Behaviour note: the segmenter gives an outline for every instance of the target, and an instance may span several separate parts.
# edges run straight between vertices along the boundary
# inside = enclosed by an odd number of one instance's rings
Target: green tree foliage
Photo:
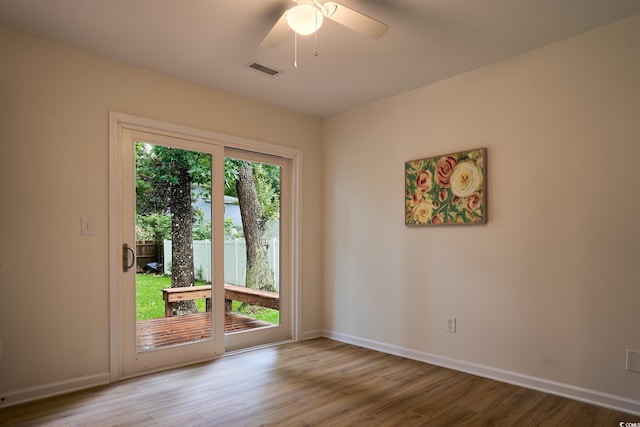
[[[210,198],[211,184],[211,155],[143,143],[136,143],[136,150],[136,199],[137,215],[136,227],[139,237],[159,239],[172,238],[172,287],[192,286],[194,281],[192,239],[211,239],[211,224],[204,220],[203,212],[191,208],[195,197]],[[227,158],[225,162],[225,194],[238,198],[243,224],[243,233],[247,248],[247,287],[275,290],[274,276],[268,264],[268,244],[265,238],[265,232],[272,223],[279,218],[280,204],[280,168],[276,166]],[[231,219],[225,219],[225,235],[236,235]],[[177,308],[179,312],[188,312],[192,309],[186,304]],[[191,191],[194,184],[204,191],[196,195]]]
[[[192,207],[192,185],[197,185],[205,190],[205,195],[211,191],[211,156],[207,154],[157,145],[152,145],[138,142],[136,146],[136,205],[139,222],[144,224],[153,221],[153,216],[170,215],[172,248],[172,287],[194,286],[193,251],[192,247],[194,214]],[[196,311],[193,301],[174,303],[174,310],[177,314],[192,313]],[[166,229],[159,228],[155,234],[166,233]]]
[[[246,274],[246,287],[275,291],[274,275],[268,264],[268,243],[265,238],[265,232],[272,223],[279,218],[280,204],[280,168],[276,166],[226,158],[225,163],[225,185],[227,189],[226,195],[234,195],[238,197],[246,246],[247,269]]]
[[[155,213],[145,216],[138,215],[136,219],[136,240],[171,240],[171,216],[168,214],[162,214]],[[204,213],[200,210],[195,209],[194,215],[195,219],[192,235],[194,240],[211,240],[212,236],[212,227],[211,222],[204,219]],[[224,231],[225,239],[232,239],[241,237],[241,235],[235,226],[231,218],[224,218]]]
[[[171,218],[169,214],[153,213],[145,216],[140,215],[136,215],[136,240],[160,240],[171,239]]]
[[[225,158],[225,195],[239,198],[236,187],[239,177],[239,168],[245,164],[250,164],[256,186],[256,191],[261,211],[260,218],[262,225],[265,230],[276,220],[279,219],[280,205],[280,167],[262,163],[248,162],[230,158]]]

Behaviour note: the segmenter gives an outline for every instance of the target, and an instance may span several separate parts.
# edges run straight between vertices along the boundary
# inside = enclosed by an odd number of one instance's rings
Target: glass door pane
[[[122,252],[122,267],[118,276],[117,321],[119,325],[119,378],[126,378],[170,367],[208,360],[224,353],[224,220],[224,148],[212,140],[119,124],[116,171],[119,190],[113,199],[119,213],[114,232],[118,233]]]
[[[276,165],[226,157],[225,162],[227,181],[225,196],[225,301],[228,320],[225,331],[229,333],[272,326],[280,324],[280,195],[281,167]]]
[[[135,203],[136,263],[136,348],[138,352],[210,339],[212,335],[211,301],[212,295],[212,233],[211,184],[212,158],[211,154],[152,143],[139,140],[135,142],[135,175],[136,197]]]
[[[224,272],[225,292],[225,348],[229,351],[288,339],[292,337],[291,306],[291,277],[288,259],[290,242],[290,163],[287,159],[226,148],[225,153],[225,198],[224,202],[225,230]]]

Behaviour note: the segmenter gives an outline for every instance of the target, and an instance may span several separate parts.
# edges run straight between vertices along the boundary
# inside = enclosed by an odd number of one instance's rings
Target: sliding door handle
[[[123,260],[123,272],[126,272],[135,265],[135,251],[125,243],[123,245],[122,258],[123,256],[122,262]],[[129,264],[129,261],[129,254],[131,254],[131,260]]]

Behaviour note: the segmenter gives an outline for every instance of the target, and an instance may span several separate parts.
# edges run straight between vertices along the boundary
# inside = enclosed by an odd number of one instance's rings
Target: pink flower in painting
[[[432,173],[426,170],[421,170],[416,177],[416,185],[421,191],[426,192],[430,190],[432,185]]]
[[[444,220],[444,215],[441,213],[438,214],[434,216],[433,217],[431,221],[432,224],[442,224]]]
[[[481,203],[481,199],[479,193],[476,192],[466,197],[466,206],[469,211],[473,211],[479,207]]]
[[[438,184],[443,187],[448,187],[450,183],[450,176],[453,170],[457,163],[456,159],[451,156],[445,156],[440,159],[437,164],[435,170],[435,179]]]
[[[439,199],[442,203],[443,202],[447,199],[448,195],[448,194],[447,190],[443,188],[443,189],[440,190],[439,195]]]
[[[413,195],[413,200],[414,204],[420,203],[422,200],[422,196],[423,192],[418,189],[417,188]]]

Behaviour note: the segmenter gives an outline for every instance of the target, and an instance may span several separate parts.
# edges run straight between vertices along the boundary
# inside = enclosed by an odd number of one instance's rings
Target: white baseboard
[[[54,382],[0,394],[0,408],[8,407],[22,403],[54,396],[110,383],[110,373],[105,373],[92,375],[56,382]]]
[[[568,398],[575,400],[600,406],[635,415],[640,415],[640,401],[620,396],[536,377],[460,360],[419,351],[331,331],[321,331],[324,337],[338,341],[435,365],[474,375],[491,379]]]

